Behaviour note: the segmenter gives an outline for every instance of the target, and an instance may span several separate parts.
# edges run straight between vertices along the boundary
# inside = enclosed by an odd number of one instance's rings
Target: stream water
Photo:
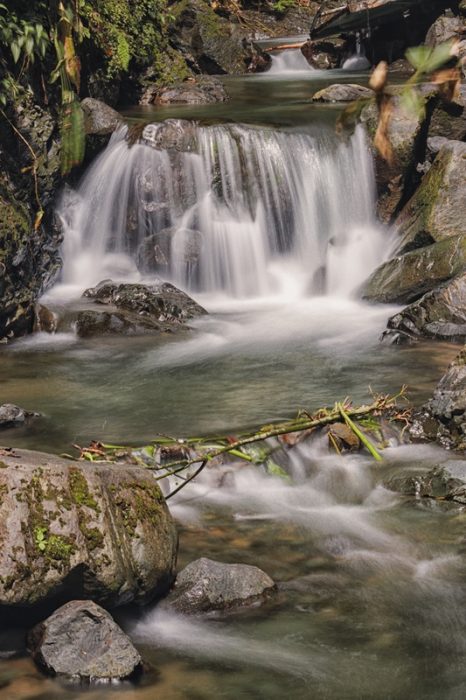
[[[63,277],[45,300],[63,316],[84,305],[81,290],[105,278],[150,281],[154,274],[140,257],[146,240],[164,228],[174,232],[164,276],[191,293],[210,313],[183,336],[78,340],[66,322],[56,336],[37,335],[4,347],[0,367],[0,400],[17,403],[44,415],[27,428],[2,433],[2,443],[60,452],[94,439],[141,445],[157,433],[179,435],[226,432],[291,415],[299,408],[313,409],[349,395],[356,401],[367,399],[369,387],[390,393],[408,382],[413,400],[425,400],[457,349],[444,344],[399,348],[378,343],[391,308],[365,305],[358,300],[358,287],[390,250],[392,233],[377,226],[373,215],[374,183],[370,154],[361,132],[343,144],[334,135],[335,108],[310,105],[311,92],[342,77],[342,72],[298,71],[293,56],[268,75],[228,80],[232,104],[208,107],[130,110],[129,122],[148,121],[154,139],[164,118],[200,119],[194,130],[196,149],[172,154],[141,144],[129,148],[121,131],[92,166],[76,192],[66,192],[58,209],[66,228]],[[466,695],[466,601],[463,508],[399,497],[383,488],[384,478],[400,469],[431,467],[449,457],[442,451],[420,446],[387,448],[382,467],[360,455],[337,457],[320,441],[296,449],[289,482],[246,467],[222,479],[211,469],[182,492],[171,508],[180,526],[180,567],[200,556],[258,565],[281,583],[278,597],[266,606],[220,620],[186,619],[152,609],[123,617],[123,623],[154,669],[139,687],[99,688],[82,693],[89,700],[113,696],[129,700],[210,698],[277,700],[287,693],[297,700],[403,700],[407,699],[458,700]],[[81,691],[41,678],[26,658],[0,661],[1,699],[81,697]],[[200,233],[195,265],[191,264],[187,230]]]

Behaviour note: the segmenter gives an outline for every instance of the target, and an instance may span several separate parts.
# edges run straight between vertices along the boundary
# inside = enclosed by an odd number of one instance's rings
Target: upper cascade
[[[139,279],[160,276],[189,291],[246,298],[280,294],[291,287],[296,294],[351,294],[383,257],[384,240],[374,221],[374,179],[372,161],[362,128],[348,141],[338,141],[333,137],[315,137],[307,133],[241,125],[200,126],[185,120],[169,120],[135,131],[124,127],[114,134],[108,146],[90,167],[77,191],[65,191],[59,210],[65,229],[63,283],[88,287],[105,277]]]

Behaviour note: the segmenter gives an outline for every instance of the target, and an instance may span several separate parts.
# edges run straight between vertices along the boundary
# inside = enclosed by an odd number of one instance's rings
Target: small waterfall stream
[[[372,163],[362,129],[347,142],[335,143],[333,138],[315,138],[309,134],[239,125],[199,127],[190,122],[171,120],[146,126],[139,141],[130,147],[126,128],[114,135],[108,147],[92,166],[77,191],[66,191],[59,211],[65,226],[63,283],[84,288],[107,277],[136,279],[158,275],[189,291],[243,298],[276,296],[293,291],[295,296],[323,294],[350,295],[380,260],[387,240],[373,222],[374,181]]]

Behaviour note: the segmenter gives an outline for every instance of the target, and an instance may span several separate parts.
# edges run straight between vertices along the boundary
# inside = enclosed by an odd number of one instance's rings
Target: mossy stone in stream
[[[147,602],[166,591],[173,579],[177,548],[177,532],[157,483],[150,471],[128,465],[76,463],[50,455],[23,450],[16,450],[2,458],[6,468],[0,469],[0,609],[29,607],[78,598],[91,598],[108,606],[115,606],[132,602]]]

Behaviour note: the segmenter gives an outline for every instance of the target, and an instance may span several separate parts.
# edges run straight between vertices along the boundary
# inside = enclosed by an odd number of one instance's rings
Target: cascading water
[[[381,259],[387,241],[375,225],[373,216],[374,182],[371,157],[361,129],[347,142],[335,143],[333,139],[317,139],[309,134],[235,125],[200,127],[190,122],[172,120],[146,126],[141,139],[132,145],[126,127],[114,135],[109,145],[89,170],[77,192],[66,191],[60,209],[65,231],[63,283],[83,288],[106,277],[139,279],[157,275],[191,291],[241,298],[272,296],[293,292],[295,296],[320,294],[349,295]]]
[[[279,75],[290,76],[290,74],[299,73],[309,73],[314,70],[304,56],[300,49],[288,49],[272,55],[271,65],[267,73],[269,75]]]

